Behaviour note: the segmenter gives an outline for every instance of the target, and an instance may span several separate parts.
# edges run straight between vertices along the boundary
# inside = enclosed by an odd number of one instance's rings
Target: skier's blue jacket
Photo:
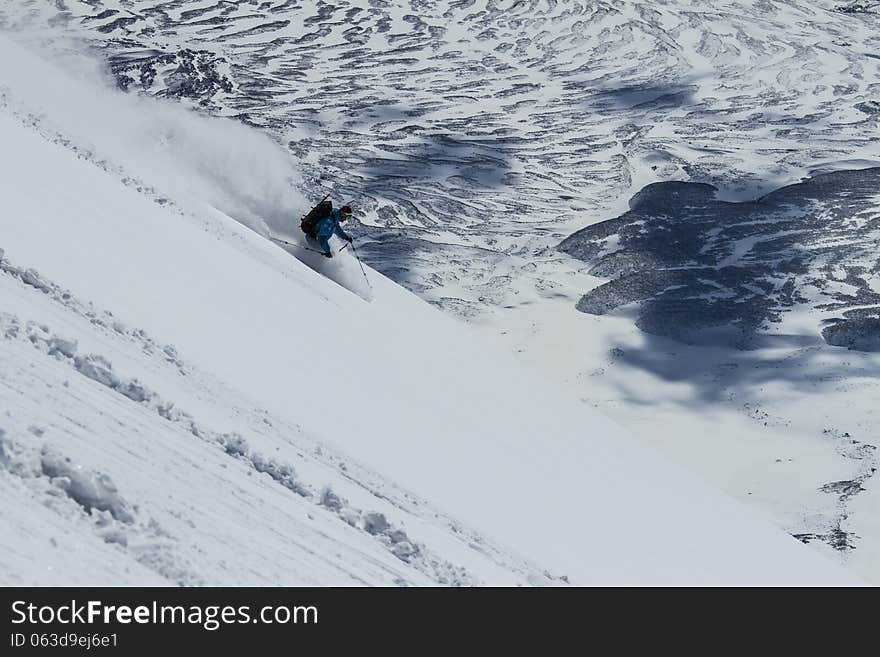
[[[321,220],[316,225],[316,239],[323,250],[326,252],[330,252],[329,239],[334,233],[341,239],[349,241],[350,237],[342,228],[340,224],[341,216],[340,210],[334,208],[328,216]]]

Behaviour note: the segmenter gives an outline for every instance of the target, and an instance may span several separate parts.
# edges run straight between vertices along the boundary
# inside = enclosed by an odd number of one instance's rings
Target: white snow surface
[[[591,266],[556,249],[572,232],[620,214],[647,183],[681,181],[712,183],[721,199],[745,201],[818,172],[875,167],[879,164],[880,6],[875,0],[593,0],[399,0],[296,0],[229,2],[177,0],[8,0],[0,4],[0,23],[22,39],[30,29],[39,49],[59,52],[65,66],[82,69],[78,52],[85,43],[133,94],[156,95],[259,126],[297,159],[310,200],[332,190],[334,199],[354,199],[357,221],[352,230],[365,260],[429,302],[482,328],[489,339],[627,428],[633,437],[681,463],[802,540],[875,583],[880,581],[880,491],[877,485],[880,355],[826,345],[819,332],[841,310],[816,308],[838,294],[862,301],[867,285],[876,292],[876,231],[861,231],[855,249],[816,240],[809,249],[837,248],[841,255],[830,271],[819,265],[801,275],[827,285],[824,292],[786,310],[783,323],[768,326],[770,347],[749,351],[693,346],[642,333],[633,324],[635,308],[600,317],[575,311],[579,297],[607,281],[591,275]],[[284,182],[293,174],[276,165],[283,154],[231,130],[228,137],[181,150],[166,171],[187,170],[173,178],[144,166],[147,152],[128,159],[140,178],[198,188],[190,203],[207,202],[258,229],[263,219],[275,230],[288,229],[290,210],[304,211]],[[41,123],[93,119],[97,125],[131,127],[120,139],[156,149],[137,134],[163,129],[159,109],[104,116],[113,100],[73,112],[42,112]],[[320,260],[309,264],[369,298],[357,264],[345,259],[330,266]],[[871,210],[845,219],[853,231],[874,221]],[[223,153],[259,153],[245,168]],[[235,175],[205,175],[220,160]],[[765,242],[742,241],[745,260]],[[64,92],[60,100],[81,107],[81,94]],[[43,86],[37,77],[30,86],[45,94],[63,81]],[[213,183],[234,179],[234,193]],[[100,138],[87,129],[78,144]],[[216,134],[205,126],[185,134]],[[605,252],[623,248],[612,238]]]
[[[0,34],[0,200],[0,250],[0,488],[0,581],[5,584],[677,584],[761,584],[826,585],[859,583],[851,574],[637,441],[561,386],[541,380],[492,339],[452,319],[370,269],[371,302],[315,271],[228,214],[236,204],[218,208],[211,184],[189,184],[175,159],[117,139],[105,150],[100,140],[86,143],[89,122],[71,127],[53,99],[35,93],[13,72],[39,68],[42,85],[59,88],[74,73],[54,69]],[[158,106],[113,107],[125,124],[140,125]],[[329,263],[340,281],[360,269],[347,253]],[[211,125],[256,143],[260,136],[230,122]],[[223,178],[228,200],[248,197],[233,178]]]

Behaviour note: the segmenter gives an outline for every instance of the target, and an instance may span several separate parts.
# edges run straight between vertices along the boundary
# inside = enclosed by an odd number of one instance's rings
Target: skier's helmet
[[[344,205],[340,208],[340,212],[342,219],[349,219],[352,215],[352,208],[348,205]]]

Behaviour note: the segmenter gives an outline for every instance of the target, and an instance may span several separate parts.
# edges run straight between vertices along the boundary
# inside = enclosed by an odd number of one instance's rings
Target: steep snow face
[[[362,224],[354,229],[366,260],[428,301],[485,329],[490,338],[725,490],[764,511],[786,530],[880,582],[880,499],[874,477],[880,417],[875,410],[880,370],[876,349],[876,225],[870,194],[828,195],[814,203],[791,197],[793,215],[774,207],[769,219],[752,200],[796,182],[804,175],[876,166],[880,35],[876,3],[840,1],[552,2],[292,2],[231,3],[146,0],[12,0],[0,6],[0,21],[18,32],[53,25],[51,49],[75,59],[62,34],[98,47],[120,86],[186,103],[263,127],[302,162],[308,195],[355,199]],[[308,204],[288,191],[289,163],[274,150],[228,137],[190,144],[169,172],[194,153],[211,152],[204,160],[232,166],[191,195],[256,228],[290,237],[290,217]],[[649,184],[709,183],[719,191],[660,215],[629,215],[628,201]],[[355,262],[309,263],[353,288],[364,285]],[[159,129],[122,112],[130,126],[113,131],[113,140]],[[87,111],[41,117],[43,121],[89,115],[114,125],[100,110],[106,99]],[[665,250],[667,229],[679,234],[694,251]],[[601,317],[577,312],[606,295],[613,301]],[[192,186],[204,176],[196,163],[174,178]],[[575,240],[587,250],[557,251],[567,236],[588,226]],[[129,166],[150,183],[142,157]],[[627,274],[630,261],[640,266],[636,288]],[[724,229],[715,210],[741,224]],[[55,131],[87,138],[92,129]],[[188,130],[164,143],[173,149]],[[715,271],[707,253],[723,258]],[[158,110],[137,112],[152,121]]]
[[[502,350],[369,269],[375,296],[371,304],[310,269],[256,233],[177,187],[149,189],[124,170],[137,156],[90,152],[45,127],[40,108],[10,85],[0,115],[0,178],[2,254],[0,328],[0,485],[3,489],[0,573],[8,583],[459,583],[824,584],[852,582],[843,570],[648,450],[562,389],[542,382]],[[28,53],[17,51],[16,66],[28,65]]]

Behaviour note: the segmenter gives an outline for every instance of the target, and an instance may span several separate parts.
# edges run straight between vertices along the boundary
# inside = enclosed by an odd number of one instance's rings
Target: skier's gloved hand
[[[348,235],[346,238],[346,241],[352,244],[353,240],[352,236]]]

